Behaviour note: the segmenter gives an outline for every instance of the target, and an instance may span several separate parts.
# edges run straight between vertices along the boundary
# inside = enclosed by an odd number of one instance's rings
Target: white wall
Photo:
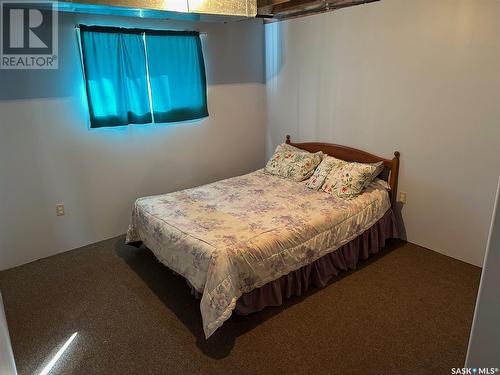
[[[498,297],[498,287],[500,284],[500,273],[497,271],[500,264],[500,179],[499,179],[495,209],[491,225],[485,262],[483,268],[478,296],[469,344],[466,362],[466,367],[482,367],[497,368],[500,364],[500,324],[498,324],[498,318],[500,315],[500,300]]]
[[[268,119],[267,153],[289,133],[296,141],[317,140],[349,145],[388,157],[397,149],[402,155],[400,190],[408,192],[408,204],[402,208],[407,240],[473,264],[482,265],[497,180],[500,169],[500,0],[382,0],[382,1],[323,14],[266,25],[266,60]]]
[[[59,71],[0,71],[0,270],[125,233],[133,202],[137,197],[169,192],[248,172],[263,166],[265,153],[265,99],[263,43],[264,39],[262,22],[257,20],[228,24],[171,22],[60,13]],[[208,33],[202,37],[207,70],[209,118],[188,124],[119,127],[115,129],[88,129],[88,115],[74,26],[79,23],[137,27],[199,29]],[[56,217],[55,206],[58,202],[66,204],[66,216]]]

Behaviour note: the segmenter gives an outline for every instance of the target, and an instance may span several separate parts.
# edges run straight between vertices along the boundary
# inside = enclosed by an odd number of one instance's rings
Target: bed
[[[340,199],[324,192],[307,188],[304,182],[296,182],[272,175],[261,170],[194,188],[157,196],[140,198],[135,203],[126,242],[135,245],[142,243],[152,251],[159,261],[186,279],[194,295],[199,298],[205,336],[209,337],[230,317],[234,310],[244,315],[267,307],[281,304],[283,299],[304,292],[310,284],[321,286],[341,271],[355,268],[358,262],[383,247],[386,239],[397,235],[391,207],[396,195],[400,153],[396,152],[393,159],[385,159],[360,150],[326,143],[292,143],[288,135],[286,143],[310,152],[319,151],[343,160],[367,163],[383,162],[385,169],[380,178],[386,180],[390,190],[378,182],[374,182],[357,198],[350,200]]]

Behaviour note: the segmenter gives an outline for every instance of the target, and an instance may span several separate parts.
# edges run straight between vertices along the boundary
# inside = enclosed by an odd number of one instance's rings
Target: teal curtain
[[[208,116],[207,103],[205,69],[200,38],[198,33],[192,32],[174,32],[158,33],[145,31],[148,66],[152,100],[153,114],[155,122],[175,122],[202,118]]]
[[[152,119],[149,100],[146,64],[143,36],[141,33],[123,33],[112,30],[80,27],[81,41],[87,92],[90,113],[91,127],[95,128],[99,127],[151,123]]]

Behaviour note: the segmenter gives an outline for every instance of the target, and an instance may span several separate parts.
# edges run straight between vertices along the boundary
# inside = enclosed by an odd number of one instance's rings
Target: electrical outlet
[[[61,216],[65,215],[65,209],[64,204],[56,204],[56,214],[57,216]]]
[[[399,194],[399,198],[398,201],[403,204],[406,204],[407,202],[407,193],[403,191],[402,190]]]

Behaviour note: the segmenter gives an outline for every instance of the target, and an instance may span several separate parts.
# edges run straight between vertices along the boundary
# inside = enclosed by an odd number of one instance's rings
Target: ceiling
[[[234,22],[249,18],[255,17],[257,13],[256,0],[61,0],[56,2],[58,11],[125,16],[145,18],[153,18],[211,22]]]
[[[218,22],[235,22],[243,19],[257,17],[263,18],[269,21],[276,21],[336,10],[336,9],[359,5],[380,0],[61,0],[56,2],[60,11],[121,15],[145,18],[154,18]]]

